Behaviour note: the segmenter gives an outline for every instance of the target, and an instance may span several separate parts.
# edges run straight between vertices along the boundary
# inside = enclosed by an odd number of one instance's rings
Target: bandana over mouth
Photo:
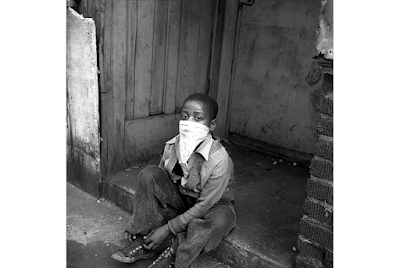
[[[179,162],[186,165],[189,158],[199,144],[205,140],[208,136],[210,131],[209,127],[203,124],[196,122],[180,120],[179,125],[179,131],[180,135],[179,142],[180,157]]]

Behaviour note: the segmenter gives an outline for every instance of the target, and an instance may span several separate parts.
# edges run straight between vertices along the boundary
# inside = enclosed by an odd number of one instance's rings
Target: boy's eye
[[[187,115],[185,114],[181,114],[181,118],[183,119],[187,119]]]
[[[197,121],[201,121],[202,119],[199,117],[195,117],[196,122]]]

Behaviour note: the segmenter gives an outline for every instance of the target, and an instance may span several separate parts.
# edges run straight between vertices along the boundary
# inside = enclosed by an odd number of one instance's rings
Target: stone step
[[[237,226],[221,243],[216,250],[212,251],[208,255],[222,262],[230,267],[261,267],[286,268],[293,267],[295,260],[299,226],[303,211],[302,206],[306,197],[306,184],[309,176],[308,169],[274,159],[256,152],[245,150],[227,143],[225,146],[230,154],[235,164],[235,182],[230,188],[235,192],[235,208],[237,216]],[[126,211],[131,212],[132,199],[137,187],[135,179],[143,168],[152,164],[158,164],[159,158],[155,158],[146,163],[135,165],[106,179],[104,190],[104,197]]]

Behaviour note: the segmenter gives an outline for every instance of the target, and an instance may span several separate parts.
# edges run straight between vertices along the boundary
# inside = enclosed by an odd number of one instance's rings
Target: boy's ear
[[[216,127],[216,120],[218,119],[215,119],[211,121],[210,126],[210,131],[214,131]]]

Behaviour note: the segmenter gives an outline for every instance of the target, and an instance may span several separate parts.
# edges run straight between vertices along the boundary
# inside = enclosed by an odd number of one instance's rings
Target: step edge
[[[243,258],[247,254],[255,258],[264,263],[265,263],[266,267],[281,268],[288,268],[293,267],[290,265],[288,266],[278,262],[259,252],[255,251],[250,251],[234,242],[230,240],[229,235],[224,238],[215,250],[212,250],[218,252],[218,248],[224,247],[230,251],[229,245],[237,250],[233,253],[239,253]],[[105,181],[103,196],[106,200],[112,203],[118,207],[131,214],[131,212],[125,208],[129,208],[129,204],[120,204],[119,200],[114,200],[105,195],[105,190],[107,186],[110,187],[115,188],[133,197],[132,193],[120,186],[111,179]],[[224,258],[220,258],[223,263],[229,267],[234,264],[228,261]],[[215,259],[218,260],[220,259],[211,255],[209,256]]]
[[[224,243],[228,243],[232,245],[236,248],[240,250],[240,251],[244,251],[250,255],[251,255],[261,260],[267,264],[269,265],[273,265],[274,267],[281,268],[289,268],[293,267],[291,265],[287,266],[288,265],[282,265],[282,263],[278,262],[275,260],[262,253],[261,252],[248,250],[244,247],[242,247],[231,241],[230,241],[229,237],[225,237],[222,242],[221,245]]]

